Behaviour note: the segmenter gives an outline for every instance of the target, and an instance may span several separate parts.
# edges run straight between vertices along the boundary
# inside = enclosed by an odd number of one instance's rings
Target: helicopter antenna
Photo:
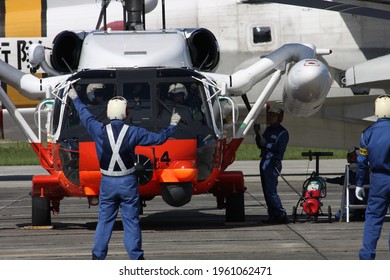
[[[106,13],[108,5],[109,5],[111,0],[102,0],[101,9],[101,10],[97,24],[95,29],[98,30],[100,27],[102,20],[104,20],[104,30],[107,30],[107,13]]]
[[[65,59],[63,57],[61,58],[62,60],[63,61],[70,72],[73,73],[73,71]]]
[[[207,56],[205,58],[202,63],[199,67],[199,70],[203,70],[202,69],[204,65],[208,59],[210,55],[210,52],[208,52]]]

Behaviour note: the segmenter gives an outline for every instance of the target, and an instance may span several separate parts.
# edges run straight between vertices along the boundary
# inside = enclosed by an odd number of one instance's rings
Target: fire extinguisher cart
[[[329,223],[332,221],[332,217],[331,206],[329,205],[327,209],[327,213],[322,212],[322,208],[323,204],[321,200],[326,197],[326,184],[324,180],[318,176],[316,172],[313,172],[309,178],[304,181],[302,188],[302,194],[300,198],[295,206],[293,206],[293,211],[292,215],[294,224],[297,221],[317,221],[320,216],[326,216]],[[301,208],[300,212],[297,208]]]

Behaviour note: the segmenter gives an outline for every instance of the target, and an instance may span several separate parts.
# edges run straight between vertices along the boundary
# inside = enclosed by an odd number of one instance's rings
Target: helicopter
[[[106,0],[101,2],[101,10],[96,28],[91,31],[63,31],[56,36],[50,49],[50,62],[46,61],[45,53],[48,48],[38,43],[29,46],[29,61],[32,72],[42,69],[46,75],[41,78],[21,71],[0,60],[0,80],[15,88],[23,95],[31,99],[41,100],[34,114],[39,130],[38,135],[32,130],[4,91],[0,88],[0,99],[28,140],[39,158],[41,166],[47,171],[48,175],[34,175],[32,181],[32,226],[42,226],[51,225],[51,213],[60,213],[60,201],[67,197],[85,197],[91,207],[98,204],[101,175],[93,141],[82,125],[68,93],[73,87],[95,117],[103,123],[109,123],[106,113],[107,103],[113,96],[124,96],[128,102],[129,113],[125,123],[157,132],[168,125],[172,110],[176,110],[182,117],[174,136],[161,145],[135,148],[135,165],[142,205],[160,195],[169,206],[180,207],[190,202],[193,195],[211,193],[216,197],[217,207],[226,209],[226,222],[241,222],[245,220],[244,194],[246,189],[242,171],[226,171],[227,167],[234,162],[236,151],[264,108],[267,108],[267,101],[283,75],[287,75],[284,87],[283,102],[285,110],[295,115],[305,117],[316,113],[321,107],[331,86],[332,78],[328,69],[316,56],[331,54],[330,49],[318,49],[312,44],[287,44],[261,58],[252,65],[229,75],[214,72],[220,58],[217,40],[209,30],[202,28],[165,29],[164,20],[164,0],[162,6],[163,28],[158,30],[145,30],[144,23],[147,12],[156,8],[158,0],[123,0],[123,20],[108,23],[107,12],[110,2]],[[231,97],[245,95],[254,85],[265,78],[270,78],[253,107],[248,106],[248,113],[243,122],[238,124],[238,106]],[[185,93],[185,104],[172,106],[170,89],[173,85],[180,86]]]

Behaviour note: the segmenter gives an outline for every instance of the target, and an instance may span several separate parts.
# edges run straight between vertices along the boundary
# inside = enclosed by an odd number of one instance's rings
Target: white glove
[[[359,200],[363,201],[363,199],[365,196],[365,192],[363,187],[359,187],[357,186],[355,190],[355,195]]]
[[[170,123],[171,125],[175,125],[176,126],[179,122],[181,118],[181,117],[177,112],[176,114],[175,109],[173,109],[173,110]]]
[[[69,99],[70,97],[73,101],[76,97],[78,97],[77,93],[75,89],[71,88],[68,93]]]

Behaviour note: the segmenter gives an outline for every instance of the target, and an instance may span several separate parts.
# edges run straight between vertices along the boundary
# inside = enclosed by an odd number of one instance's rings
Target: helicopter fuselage
[[[128,116],[125,121],[128,125],[141,126],[151,131],[158,132],[169,125],[173,109],[183,117],[173,137],[163,144],[154,146],[137,146],[133,156],[139,183],[139,190],[142,200],[148,200],[160,194],[170,206],[182,206],[190,201],[192,194],[199,194],[209,192],[216,182],[220,174],[224,144],[222,116],[220,104],[212,86],[207,86],[206,78],[194,70],[179,68],[120,68],[103,70],[85,70],[71,76],[68,80],[76,90],[79,97],[96,119],[106,124],[109,122],[106,114],[107,102],[114,96],[124,96],[128,102]],[[66,196],[88,197],[91,204],[95,204],[99,195],[99,187],[101,175],[94,142],[81,123],[72,101],[66,97],[67,88],[63,88],[54,103],[49,123],[51,144],[50,152],[52,159],[51,175],[37,176],[33,181],[33,196],[45,195],[48,199],[57,201]],[[168,91],[169,85],[179,83],[186,88],[185,100],[180,104],[174,102]]]

